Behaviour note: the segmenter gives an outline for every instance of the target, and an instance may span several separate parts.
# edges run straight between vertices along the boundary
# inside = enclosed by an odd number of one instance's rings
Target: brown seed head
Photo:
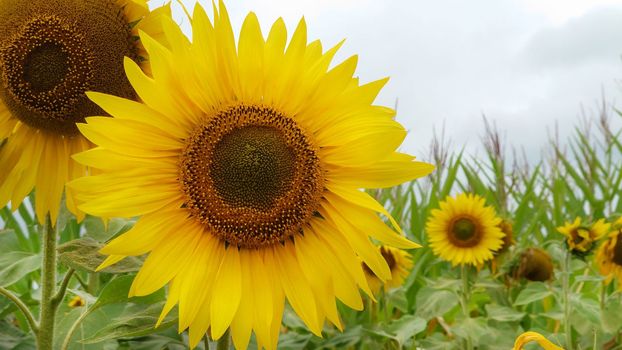
[[[278,243],[299,233],[318,208],[324,188],[324,177],[315,149],[305,134],[292,119],[269,107],[245,105],[236,105],[222,110],[208,120],[195,131],[189,139],[180,161],[180,182],[186,197],[186,205],[192,215],[223,241],[243,248],[258,248]]]
[[[131,25],[115,0],[1,0],[0,5],[0,97],[15,117],[29,126],[52,133],[69,136],[77,134],[76,122],[83,122],[85,117],[106,114],[85,96],[86,91],[97,91],[133,99],[135,94],[124,73],[123,60],[124,55],[137,60],[136,39],[131,36]]]

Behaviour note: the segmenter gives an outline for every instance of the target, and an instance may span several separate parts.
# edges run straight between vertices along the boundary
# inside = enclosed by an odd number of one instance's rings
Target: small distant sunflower
[[[596,241],[608,233],[611,226],[610,224],[606,223],[604,219],[600,219],[590,226],[582,224],[581,218],[577,217],[573,223],[566,222],[564,226],[558,227],[557,231],[567,237],[566,242],[569,250],[574,253],[580,255],[587,255],[595,245]]]
[[[95,92],[88,95],[114,118],[89,117],[79,130],[98,147],[75,156],[80,163],[100,169],[102,173],[71,182],[82,211],[107,218],[140,216],[134,228],[110,242],[100,252],[110,255],[101,268],[133,255],[149,254],[133,283],[130,294],[134,296],[150,294],[169,283],[168,299],[161,317],[179,304],[179,331],[189,329],[190,346],[194,348],[209,330],[212,339],[219,339],[229,327],[237,349],[246,349],[253,330],[260,348],[276,349],[285,298],[313,333],[320,336],[325,318],[341,329],[336,299],[357,310],[364,306],[358,288],[371,295],[360,261],[364,262],[383,281],[391,279],[391,270],[368,236],[401,249],[419,247],[388,227],[377,213],[387,216],[398,232],[397,224],[380,204],[359,188],[389,187],[431,173],[432,165],[414,161],[412,156],[396,152],[407,132],[394,119],[394,110],[372,104],[386,79],[362,85],[353,76],[356,66],[356,56],[332,67],[331,62],[340,45],[325,51],[319,41],[308,43],[305,20],[301,20],[288,45],[284,20],[277,19],[265,40],[256,16],[251,12],[244,21],[237,45],[225,6],[222,1],[211,22],[201,5],[196,5],[192,19],[192,43],[172,20],[164,19],[163,25],[172,49],[168,49],[143,32],[141,38],[149,55],[153,76],[145,75],[132,60],[126,60],[126,72],[142,103]]]
[[[77,295],[76,295],[69,301],[68,306],[72,308],[81,307],[86,305],[86,303],[84,299]]]
[[[473,194],[460,194],[455,198],[449,197],[440,203],[440,209],[433,209],[426,225],[426,228],[430,245],[434,253],[443,259],[451,262],[453,266],[466,264],[479,265],[493,257],[493,252],[502,246],[504,234],[499,227],[501,219],[497,217],[493,208],[485,205],[485,199]]]
[[[132,99],[136,96],[123,71],[123,60],[126,56],[139,63],[146,60],[144,49],[136,37],[140,29],[161,38],[162,32],[158,18],[169,13],[169,7],[150,12],[145,0],[1,0],[0,4],[0,207],[11,201],[12,209],[17,209],[25,197],[36,187],[35,213],[42,224],[48,212],[55,224],[66,181],[87,175],[87,169],[70,158],[71,154],[87,150],[93,145],[80,135],[75,123],[84,121],[85,117],[92,115],[105,115],[104,111],[86,97],[85,92],[90,90],[109,93]],[[72,196],[67,196],[67,207],[82,218],[76,208]]]
[[[601,274],[606,277],[606,282],[609,283],[616,277],[618,281],[618,287],[622,290],[622,242],[621,229],[616,230],[611,232],[605,241],[599,247],[596,254],[596,260]]]
[[[514,269],[514,278],[524,278],[530,281],[545,281],[550,280],[553,276],[553,270],[554,268],[552,260],[549,254],[544,250],[537,248],[529,248],[521,253],[517,266]]]
[[[373,293],[378,293],[384,285],[385,290],[401,287],[412,268],[413,264],[411,255],[406,251],[388,246],[381,246],[378,249],[385,260],[391,272],[391,279],[383,283],[364,262],[363,264],[363,268],[369,287]]]

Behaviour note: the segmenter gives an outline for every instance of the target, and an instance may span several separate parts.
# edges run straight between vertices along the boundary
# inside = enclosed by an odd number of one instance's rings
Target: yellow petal
[[[212,322],[211,329],[211,334],[213,339],[219,339],[224,333],[231,323],[240,303],[242,282],[242,278],[238,248],[234,246],[229,246],[226,250],[224,257],[218,271],[215,281],[210,310],[210,317]]]

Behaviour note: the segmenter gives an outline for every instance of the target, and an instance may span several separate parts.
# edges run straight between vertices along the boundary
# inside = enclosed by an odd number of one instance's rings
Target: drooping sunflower
[[[466,264],[479,265],[493,257],[493,252],[501,248],[504,235],[499,226],[501,219],[497,217],[494,208],[486,206],[483,198],[473,194],[460,194],[455,198],[449,197],[440,203],[440,209],[433,209],[426,225],[426,229],[431,248],[436,255],[447,261],[451,262],[452,266]]]
[[[387,290],[399,287],[404,283],[404,281],[412,269],[413,264],[411,255],[406,251],[389,246],[380,246],[378,249],[386,262],[391,272],[391,279],[386,281],[383,283],[365,263],[363,263],[363,268],[369,287],[374,294],[378,293],[383,286]]]
[[[46,214],[50,213],[52,224],[56,221],[66,181],[88,174],[87,169],[70,158],[71,154],[89,149],[93,145],[80,135],[76,123],[91,115],[105,115],[104,111],[86,97],[85,91],[100,91],[133,99],[136,95],[123,70],[123,60],[126,56],[137,62],[146,62],[145,50],[136,38],[139,30],[148,32],[163,40],[161,25],[158,18],[169,13],[170,9],[166,6],[150,13],[145,0],[1,0],[0,5],[0,208],[10,201],[14,211],[35,186],[35,211],[40,223],[44,222]],[[82,215],[76,208],[72,196],[67,196],[67,207],[81,219]]]
[[[522,252],[514,269],[513,274],[515,278],[523,278],[532,281],[539,281],[541,282],[549,280],[553,277],[553,271],[554,269],[553,262],[549,254],[545,251],[541,249],[531,247]]]
[[[618,288],[622,289],[622,237],[621,235],[622,229],[618,228],[610,233],[606,240],[598,247],[596,255],[596,260],[601,274],[606,277],[606,282],[610,283],[615,277],[618,281]],[[620,221],[619,219],[615,226],[619,225]]]
[[[169,50],[145,33],[140,35],[150,58],[153,77],[146,76],[132,60],[126,60],[126,72],[143,103],[98,93],[88,95],[114,118],[87,118],[79,127],[83,134],[98,147],[75,156],[80,163],[97,168],[103,173],[71,182],[81,209],[90,214],[108,217],[140,217],[133,228],[107,244],[100,252],[110,255],[101,269],[128,256],[150,253],[132,285],[130,295],[147,295],[169,284],[168,299],[161,317],[179,304],[179,331],[189,328],[190,346],[195,347],[208,330],[213,340],[221,337],[229,326],[236,348],[245,349],[253,330],[261,347],[276,349],[285,298],[313,333],[320,335],[325,318],[341,329],[335,299],[357,310],[364,306],[358,288],[371,295],[360,261],[364,262],[383,281],[392,277],[388,265],[369,237],[399,248],[419,247],[399,234],[399,227],[382,206],[359,188],[386,188],[431,173],[432,167],[396,150],[407,133],[393,118],[395,111],[372,103],[387,79],[362,85],[353,76],[357,60],[356,55],[329,69],[339,45],[324,52],[320,41],[307,42],[306,21],[301,20],[288,45],[284,20],[276,20],[265,40],[255,15],[251,12],[243,23],[237,47],[227,12],[222,1],[211,22],[201,5],[194,7],[191,43],[172,20],[164,19],[164,29],[171,46]],[[378,213],[388,217],[397,232],[386,225]]]
[[[577,217],[572,223],[566,222],[564,226],[557,227],[557,231],[567,237],[566,242],[568,249],[573,253],[580,255],[586,255],[590,253],[596,242],[598,240],[608,233],[611,226],[608,222],[607,224],[604,219],[600,219],[590,226],[582,224],[581,218]]]

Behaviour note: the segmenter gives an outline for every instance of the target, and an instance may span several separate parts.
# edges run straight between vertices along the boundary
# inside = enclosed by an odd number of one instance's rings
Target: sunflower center
[[[322,171],[315,149],[294,120],[269,107],[242,104],[226,108],[206,119],[205,123],[198,127],[188,140],[180,161],[180,182],[186,197],[186,206],[192,215],[224,242],[246,248],[257,248],[276,244],[301,232],[304,225],[317,209],[324,189]]]
[[[23,80],[30,84],[31,89],[35,92],[42,92],[50,90],[61,83],[68,71],[69,57],[66,51],[62,46],[52,42],[47,42],[35,48],[26,55],[24,62],[24,73]]]
[[[293,151],[287,144],[281,131],[273,127],[252,125],[235,129],[223,136],[219,143],[214,147],[213,160],[210,170],[212,179],[216,190],[226,203],[233,206],[247,207],[266,210],[273,206],[275,201],[290,189],[295,170],[295,155]]]
[[[27,1],[0,2],[0,19],[4,24],[0,29],[0,98],[15,117],[31,127],[56,134],[70,136],[79,134],[75,123],[84,121],[85,116],[106,114],[85,96],[85,92],[90,90],[108,93],[127,98],[133,99],[135,94],[125,76],[122,63],[124,55],[137,59],[136,41],[132,39],[130,26],[122,9],[113,1],[92,1],[76,2],[64,1],[33,0]]]
[[[459,240],[463,241],[467,241],[471,239],[475,234],[476,228],[473,222],[469,219],[464,218],[460,218],[454,223],[453,228],[454,237]]]
[[[616,244],[613,250],[613,254],[612,261],[617,264],[617,265],[622,266],[622,241],[621,237],[622,235],[618,235],[617,239]]]

